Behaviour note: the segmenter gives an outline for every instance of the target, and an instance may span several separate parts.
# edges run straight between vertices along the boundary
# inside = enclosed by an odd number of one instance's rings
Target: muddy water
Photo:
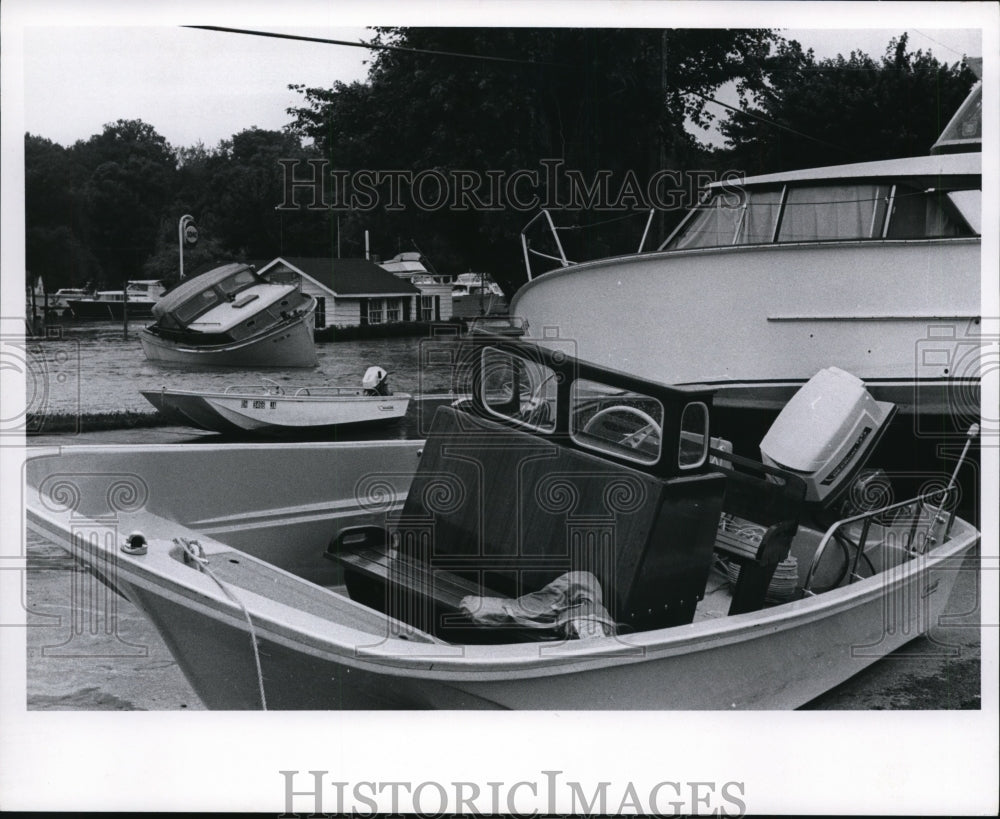
[[[125,411],[154,412],[153,408],[139,392],[159,388],[221,390],[234,384],[257,386],[267,377],[286,389],[307,386],[359,387],[366,368],[375,364],[388,370],[390,388],[396,392],[439,393],[451,390],[451,370],[448,352],[452,347],[447,337],[382,339],[317,343],[318,364],[313,368],[291,369],[194,368],[156,364],[145,359],[138,337],[139,324],[131,328],[126,338],[120,324],[102,323],[50,325],[48,338],[28,341],[27,406],[30,413],[99,413]]]

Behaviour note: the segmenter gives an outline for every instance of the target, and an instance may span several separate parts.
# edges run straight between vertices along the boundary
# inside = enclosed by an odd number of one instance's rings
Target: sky
[[[189,28],[168,21],[152,26],[141,18],[126,26],[116,16],[99,25],[51,25],[64,19],[53,15],[23,29],[24,130],[66,145],[100,132],[105,124],[120,119],[140,119],[152,125],[171,145],[189,147],[201,143],[209,148],[247,128],[280,129],[292,120],[286,109],[304,101],[304,96],[287,88],[291,83],[330,88],[335,81],[350,82],[364,79],[372,52],[361,48],[267,38]],[[820,59],[859,49],[875,57],[882,56],[890,39],[908,30],[911,49],[931,50],[941,61],[952,62],[984,53],[979,30],[904,24],[902,17],[898,26],[854,30],[798,27],[783,29],[781,34],[814,49]],[[213,24],[357,42],[371,34],[363,26],[273,25],[273,20],[247,23],[242,13],[217,17]],[[483,23],[498,22],[486,15]],[[198,15],[187,18],[198,25]]]

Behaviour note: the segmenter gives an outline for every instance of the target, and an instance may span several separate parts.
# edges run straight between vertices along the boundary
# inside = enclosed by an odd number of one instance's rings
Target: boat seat
[[[443,569],[433,569],[425,562],[411,559],[385,546],[385,528],[370,526],[359,526],[342,530],[328,551],[328,556],[335,556],[343,566],[345,581],[352,599],[376,610],[391,614],[402,623],[455,643],[491,643],[557,639],[556,629],[521,628],[508,625],[486,628],[473,623],[460,604],[467,597],[501,597],[499,592]]]
[[[764,531],[756,550],[748,549],[747,541],[720,528],[715,541],[715,549],[727,559],[735,562],[740,566],[729,615],[757,611],[764,607],[766,594],[777,566],[787,558],[805,505],[806,484],[801,478],[778,469],[710,447],[710,454],[728,462],[730,466],[717,466],[726,475],[727,485],[722,507],[722,513],[763,527]]]
[[[348,591],[384,611],[402,601],[410,603],[414,588],[446,613],[455,609],[452,592],[513,599],[538,590],[568,571],[591,572],[600,584],[606,607],[615,621],[636,630],[690,623],[706,587],[726,478],[715,470],[676,478],[659,477],[542,437],[442,406],[436,414],[401,514],[385,534],[334,538],[326,555],[343,563]],[[443,624],[426,620],[426,607],[419,612],[392,611],[395,617],[441,636]],[[386,561],[403,559],[404,576],[414,565],[421,569],[404,580],[391,574]],[[386,551],[385,559],[370,549]]]

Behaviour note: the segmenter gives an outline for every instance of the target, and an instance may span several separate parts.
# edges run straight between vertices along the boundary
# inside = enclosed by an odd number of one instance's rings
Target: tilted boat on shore
[[[801,706],[930,628],[944,608],[962,561],[979,540],[977,529],[954,514],[954,484],[910,499],[892,500],[889,482],[862,469],[895,409],[872,398],[857,379],[836,369],[822,372],[791,400],[761,444],[763,463],[733,452],[712,426],[712,391],[663,386],[507,337],[471,337],[462,370],[469,378],[468,400],[438,410],[427,440],[308,444],[64,447],[29,452],[25,493],[28,525],[61,545],[149,617],[201,699],[215,709],[449,708],[590,709],[783,709]]]
[[[554,335],[573,341],[582,357],[664,383],[713,385],[719,405],[776,410],[819,368],[834,364],[864,379],[875,397],[898,404],[901,415],[936,416],[946,429],[953,417],[978,417],[983,336],[981,331],[982,83],[977,83],[928,156],[816,168],[717,182],[709,187],[703,200],[656,250],[643,252],[646,236],[635,254],[574,263],[567,258],[553,221],[544,211],[526,227],[522,240],[529,281],[513,297],[509,313],[527,321],[530,335],[543,344]],[[546,217],[551,230],[545,253],[531,223]],[[536,276],[530,260],[540,257],[559,266]]]
[[[140,339],[146,358],[158,362],[213,367],[310,367],[317,364],[312,319],[317,301],[294,284],[272,284],[259,277],[249,265],[230,263],[185,281],[164,295],[153,308],[154,323],[140,331]]]
[[[393,394],[383,387],[386,377],[374,375],[369,378],[370,372],[386,373],[381,368],[371,367],[360,388],[320,386],[286,388],[266,378],[264,384],[245,386],[233,385],[220,392],[172,389],[146,390],[139,391],[158,411],[203,429],[223,433],[250,433],[274,436],[290,436],[328,431],[359,424],[374,425],[396,421],[404,416],[412,396],[406,393]]]

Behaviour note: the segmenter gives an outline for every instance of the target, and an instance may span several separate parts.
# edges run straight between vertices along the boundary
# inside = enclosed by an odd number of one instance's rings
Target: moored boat
[[[469,400],[439,410],[426,440],[284,445],[70,447],[32,452],[26,469],[28,525],[59,542],[148,615],[204,703],[213,708],[285,708],[774,709],[800,706],[927,630],[941,613],[964,556],[978,543],[978,531],[954,514],[954,483],[914,498],[891,500],[863,469],[894,409],[841,371],[829,371],[789,404],[762,444],[763,463],[732,452],[711,422],[711,390],[666,387],[515,340],[483,336],[469,342]],[[207,472],[240,477],[238,483],[189,480]]]
[[[928,156],[807,169],[715,182],[678,228],[655,250],[635,254],[575,263],[567,258],[550,217],[552,251],[544,255],[523,236],[529,281],[513,297],[510,314],[524,318],[541,344],[556,334],[575,343],[582,357],[670,384],[700,383],[716,386],[720,405],[777,410],[818,368],[833,364],[862,377],[875,397],[896,403],[903,415],[964,418],[978,415],[981,360],[987,342],[980,329],[982,198],[981,114],[982,84],[978,83]],[[541,255],[560,266],[534,277],[530,260]]]
[[[259,277],[249,265],[230,263],[185,281],[164,295],[153,308],[154,323],[140,331],[140,340],[146,357],[152,361],[210,367],[310,367],[317,363],[312,323],[316,301],[294,284],[272,284]]]
[[[457,275],[452,285],[452,314],[457,317],[468,318],[506,314],[507,302],[502,290],[489,274],[468,272]]]
[[[204,429],[224,433],[246,432],[274,436],[290,436],[328,431],[359,424],[376,425],[396,421],[404,416],[412,396],[406,393],[392,394],[385,386],[385,371],[373,366],[383,376],[372,377],[370,386],[366,379],[359,388],[320,386],[286,388],[268,379],[263,384],[246,386],[233,385],[220,392],[174,389],[144,390],[140,393],[159,411]]]
[[[166,288],[161,280],[132,280],[128,282],[125,290],[109,290],[97,291],[92,294],[85,293],[75,298],[67,299],[67,306],[73,318],[95,320],[122,320],[126,315],[130,318],[148,318],[152,316],[152,309],[160,297],[166,292]]]

